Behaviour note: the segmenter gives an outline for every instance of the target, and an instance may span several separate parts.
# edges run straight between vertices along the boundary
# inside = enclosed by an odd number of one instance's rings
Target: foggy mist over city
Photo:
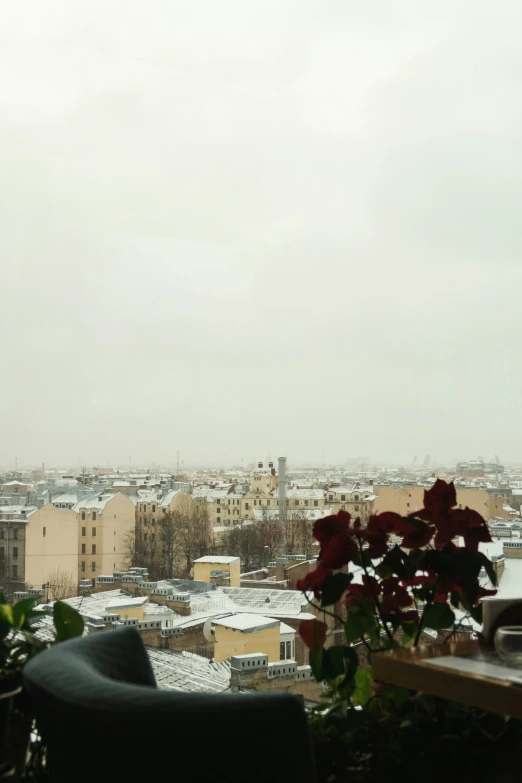
[[[286,453],[291,464],[330,464],[367,455],[375,462],[473,459],[519,461],[522,420],[520,205],[522,195],[520,3],[441,0],[437,3],[261,0],[138,1],[134,0],[3,2],[0,36],[1,305],[3,386],[0,419],[0,465],[82,465],[175,464],[178,450],[184,464],[232,465]]]

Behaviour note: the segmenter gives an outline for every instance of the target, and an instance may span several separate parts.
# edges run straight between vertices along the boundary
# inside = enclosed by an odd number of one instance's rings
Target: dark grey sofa
[[[300,698],[287,694],[187,694],[158,690],[146,651],[138,631],[128,628],[95,634],[60,644],[36,656],[24,669],[24,683],[35,712],[39,729],[48,748],[49,767],[57,783],[85,783],[133,780],[226,781],[252,783],[282,780],[309,783],[315,779],[305,714]]]

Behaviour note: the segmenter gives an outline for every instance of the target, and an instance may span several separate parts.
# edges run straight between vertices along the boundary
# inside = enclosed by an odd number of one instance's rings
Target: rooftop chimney
[[[263,468],[263,463],[261,462],[258,463],[258,468]]]
[[[281,545],[284,551],[286,540],[286,532],[285,528],[286,524],[286,457],[278,457],[278,464],[279,471],[278,482],[279,515],[281,533]]]

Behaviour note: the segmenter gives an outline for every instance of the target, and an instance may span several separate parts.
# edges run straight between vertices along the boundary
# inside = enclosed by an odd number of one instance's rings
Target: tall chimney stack
[[[279,468],[278,482],[279,517],[280,522],[281,544],[284,550],[286,547],[286,457],[278,457],[278,470]]]

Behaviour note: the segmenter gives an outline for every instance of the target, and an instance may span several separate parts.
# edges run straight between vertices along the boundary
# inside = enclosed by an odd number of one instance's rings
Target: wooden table
[[[449,670],[426,662],[428,658],[436,658],[449,655],[460,656],[479,651],[483,648],[475,641],[459,642],[382,652],[372,654],[372,671],[374,680],[418,691],[449,700],[522,719],[522,686],[473,673]]]

